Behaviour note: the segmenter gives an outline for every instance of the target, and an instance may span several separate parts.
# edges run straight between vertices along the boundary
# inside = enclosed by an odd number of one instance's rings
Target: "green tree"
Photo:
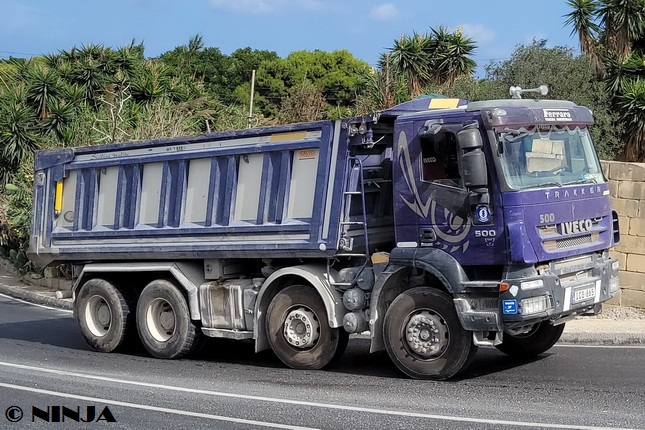
[[[267,116],[275,116],[279,110],[281,103],[287,96],[290,89],[308,82],[321,90],[328,104],[328,116],[333,116],[332,111],[337,108],[347,108],[353,105],[358,85],[361,81],[361,74],[369,69],[369,65],[363,61],[356,59],[350,52],[343,50],[330,52],[317,51],[295,51],[285,58],[262,62],[257,73],[257,105],[262,113]]]
[[[535,41],[529,45],[521,45],[514,52],[509,60],[491,63],[487,67],[487,81],[479,85],[481,99],[509,98],[508,91],[510,86],[519,85],[525,88],[532,88],[544,84],[549,87],[548,97],[554,99],[565,99],[590,108],[594,112],[595,125],[590,129],[597,149],[602,158],[613,159],[621,147],[622,129],[616,125],[618,116],[612,106],[612,99],[603,86],[599,84],[597,76],[588,56],[584,55],[574,56],[571,48],[564,47],[546,48],[546,41]],[[458,97],[467,98],[467,94],[453,94]]]
[[[228,91],[223,90],[217,94],[222,102],[231,104],[240,103],[247,107],[250,100],[250,83],[253,70],[258,70],[263,63],[279,60],[279,56],[274,51],[260,50],[253,50],[249,47],[241,49],[238,49],[231,54],[229,63],[226,74],[226,81],[221,83]]]
[[[285,123],[308,122],[324,119],[327,103],[322,91],[314,85],[305,80],[301,85],[292,87],[289,91],[288,95],[283,101],[277,118],[280,122]]]
[[[379,110],[383,110],[404,102],[409,99],[409,92],[407,86],[406,79],[401,75],[393,72],[390,52],[381,55],[379,62],[379,69],[369,69],[362,74],[362,79],[358,87],[358,93],[356,101],[356,115],[363,115]]]
[[[598,69],[600,77],[605,79],[606,88],[611,95],[613,106],[619,111],[619,121],[624,133],[622,137],[626,143],[618,158],[624,161],[645,161],[645,135],[642,131],[645,127],[645,115],[640,114],[645,110],[645,100],[642,96],[643,82],[645,78],[645,0],[567,0],[572,11],[567,16],[565,24],[573,27],[573,32],[578,34],[581,50],[593,57],[597,56],[601,65]]]

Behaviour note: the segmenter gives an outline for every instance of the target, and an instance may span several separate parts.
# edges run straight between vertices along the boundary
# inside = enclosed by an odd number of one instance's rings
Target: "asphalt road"
[[[558,346],[537,359],[529,361],[514,361],[492,348],[480,349],[473,365],[459,380],[447,382],[416,381],[404,378],[383,354],[370,355],[368,340],[352,339],[340,365],[328,371],[297,371],[285,368],[271,353],[254,354],[252,344],[212,340],[196,358],[174,361],[152,359],[139,349],[126,354],[101,354],[90,351],[83,341],[70,312],[36,306],[0,295],[0,428],[88,428],[88,424],[77,424],[68,418],[61,425],[43,421],[42,414],[55,421],[57,411],[67,408],[67,415],[78,413],[80,418],[97,420],[102,428],[236,429],[287,428],[356,429],[474,429],[557,428],[582,429],[609,428],[645,428],[645,347],[586,347]]]

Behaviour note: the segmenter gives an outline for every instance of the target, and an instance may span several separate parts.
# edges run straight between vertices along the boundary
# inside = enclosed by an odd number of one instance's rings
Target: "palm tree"
[[[410,96],[414,98],[420,95],[431,80],[431,76],[429,70],[430,58],[427,46],[429,39],[425,36],[415,32],[412,37],[403,34],[399,40],[395,40],[394,45],[390,50],[390,58],[393,70],[407,79]]]
[[[565,26],[572,26],[571,35],[577,34],[579,41],[581,51],[589,56],[594,67],[599,73],[603,73],[604,69],[598,50],[598,43],[600,27],[596,22],[598,16],[599,4],[597,0],[568,0],[567,2],[572,11],[565,15],[566,19]]]
[[[37,65],[30,69],[28,74],[27,95],[26,94],[27,101],[33,105],[38,113],[39,119],[44,120],[48,115],[48,104],[59,95],[61,83],[59,78],[55,70],[43,66]]]
[[[645,161],[645,96],[645,13],[645,2],[641,0],[569,0],[568,4],[573,10],[567,16],[566,24],[573,26],[573,31],[578,34],[582,51],[592,55],[595,48],[602,66],[597,68],[607,87],[608,92],[613,95],[613,103],[619,114],[619,120],[624,127],[625,133],[622,138],[626,143],[622,153],[617,157],[624,161]]]
[[[134,101],[141,103],[148,103],[168,94],[171,81],[168,67],[162,62],[153,60],[149,60],[141,65],[136,74],[132,77],[130,90],[132,94]]]
[[[627,141],[624,151],[620,158],[629,161],[645,161],[645,80],[639,79],[635,80],[631,80],[624,84],[622,92],[617,98],[617,103],[621,113],[620,118],[621,122],[625,125]]]
[[[113,61],[116,68],[122,75],[126,79],[132,77],[136,72],[137,67],[144,61],[144,48],[143,44],[135,44],[134,39],[130,44],[124,47],[117,49],[114,56]]]
[[[409,92],[411,97],[417,97],[430,85],[452,87],[458,77],[471,75],[477,65],[471,57],[476,47],[473,40],[465,36],[460,29],[450,33],[444,26],[437,29],[431,29],[430,33],[424,35],[416,33],[411,36],[402,36],[394,45],[389,54],[393,73],[404,76],[408,83]]]
[[[645,5],[642,0],[601,0],[598,14],[601,18],[601,25],[604,29],[603,40],[604,44],[609,52],[613,53],[619,61],[623,61],[631,54],[634,42],[643,36],[645,28]]]
[[[48,103],[49,115],[42,121],[41,126],[42,130],[47,133],[52,133],[61,141],[65,143],[68,137],[66,133],[67,126],[74,120],[75,109],[73,105],[67,102],[54,99]]]
[[[362,72],[359,87],[359,94],[356,100],[356,106],[357,114],[361,115],[380,110],[386,109],[403,102],[409,100],[409,92],[406,79],[401,74],[395,73],[392,66],[391,57],[392,53],[385,53],[380,56],[377,69],[370,69]]]
[[[440,26],[439,30],[432,29],[432,39],[434,39],[436,47],[432,55],[433,59],[432,66],[434,70],[435,84],[439,86],[444,86],[452,87],[456,79],[461,76],[468,76],[472,74],[476,66],[475,62],[471,57],[476,47],[473,40],[465,36],[460,28],[451,34],[444,28]]]
[[[14,97],[18,94],[13,94],[1,100],[0,101],[0,184],[5,185],[16,171],[22,160],[35,151],[39,146],[37,130],[37,121],[30,107],[26,106],[19,101],[20,96]]]

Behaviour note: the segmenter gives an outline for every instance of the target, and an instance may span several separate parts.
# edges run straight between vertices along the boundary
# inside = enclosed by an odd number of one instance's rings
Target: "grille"
[[[555,241],[556,243],[556,249],[563,249],[589,244],[593,242],[592,237],[592,233],[587,235],[579,236],[571,238],[560,239]]]

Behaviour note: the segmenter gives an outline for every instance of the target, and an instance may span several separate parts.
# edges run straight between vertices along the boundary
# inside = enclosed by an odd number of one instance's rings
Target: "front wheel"
[[[421,379],[444,380],[455,376],[469,366],[477,349],[473,342],[471,333],[463,329],[456,313],[452,299],[444,292],[428,287],[417,287],[401,293],[390,305],[384,318],[384,329],[385,345],[390,358],[401,371],[412,378]]]
[[[329,326],[327,313],[323,301],[313,288],[301,285],[295,285],[286,288],[279,292],[272,300],[267,311],[267,334],[270,345],[277,357],[286,365],[295,369],[321,369],[332,364],[339,359],[347,346],[349,335],[343,328],[333,328]]]
[[[179,288],[169,281],[160,279],[153,281],[145,287],[140,296],[137,307],[137,324],[139,335],[144,346],[151,355],[158,358],[175,359],[186,355],[194,351],[198,346],[203,335],[199,329],[191,320],[187,302]]]
[[[555,326],[546,321],[534,325],[526,333],[517,333],[505,331],[502,344],[495,346],[498,350],[510,356],[517,358],[532,358],[550,349],[560,338],[564,330],[565,324]]]

